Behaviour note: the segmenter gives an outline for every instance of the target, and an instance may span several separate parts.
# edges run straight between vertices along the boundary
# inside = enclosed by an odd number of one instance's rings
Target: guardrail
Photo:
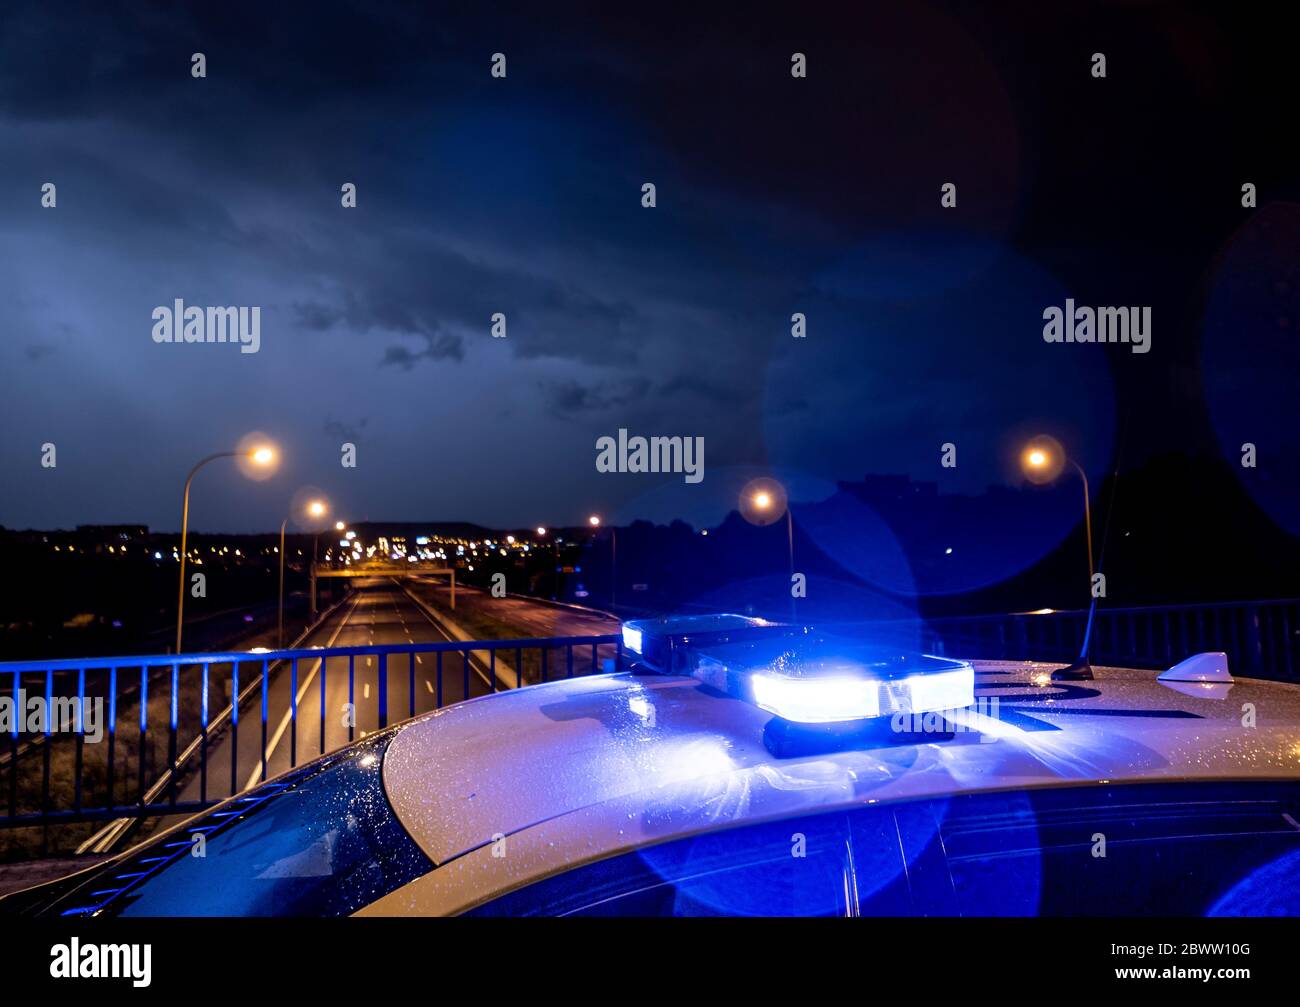
[[[409,716],[497,690],[514,676],[514,686],[600,671],[624,663],[620,635],[438,642],[161,656],[96,658],[0,663],[0,696],[24,700],[0,741],[0,769],[7,768],[7,787],[0,794],[0,828],[191,813],[219,802],[299,761],[300,733],[307,732],[305,757],[323,754],[365,732],[356,722],[358,676],[376,729],[384,728],[396,712]],[[1091,652],[1093,663],[1165,668],[1201,650],[1225,650],[1235,674],[1300,681],[1300,599],[1097,610]],[[921,646],[932,652],[970,658],[1069,661],[1077,656],[1087,619],[1087,610],[1047,610],[1032,613],[931,619],[922,627]],[[329,682],[347,681],[346,699],[355,716],[345,730],[327,723]],[[34,725],[26,715],[31,697],[46,711],[45,721]],[[95,724],[85,714],[87,701],[103,703],[107,713]],[[417,687],[417,668],[428,655],[433,667],[418,671],[427,691]],[[246,722],[251,715],[256,747],[248,746]],[[82,714],[65,730],[69,706]],[[393,686],[407,694],[391,705]]]
[[[1097,609],[1089,654],[1094,664],[1165,668],[1203,650],[1227,652],[1230,669],[1236,674],[1289,681],[1300,681],[1300,599]],[[988,616],[937,618],[928,620],[923,631],[924,646],[936,652],[975,658],[1070,662],[1079,655],[1088,615],[1085,610],[1056,610]]]
[[[0,663],[0,699],[12,698],[13,722],[4,729],[7,751],[0,750],[0,766],[7,762],[7,786],[0,800],[0,828],[194,813],[266,779],[275,759],[291,768],[299,764],[300,732],[318,735],[303,756],[315,757],[365,734],[357,713],[373,714],[375,730],[385,728],[395,714],[405,718],[498,690],[513,674],[515,687],[620,667],[623,661],[622,636],[611,635],[308,648]],[[347,682],[345,715],[335,721],[326,706],[330,683]],[[254,759],[241,759],[240,732],[251,714],[258,744]],[[390,706],[393,689],[407,693]],[[364,703],[357,703],[360,677]],[[287,749],[278,748],[287,732]]]

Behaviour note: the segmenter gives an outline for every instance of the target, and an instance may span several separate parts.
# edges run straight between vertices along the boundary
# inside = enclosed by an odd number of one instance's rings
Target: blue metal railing
[[[1300,680],[1300,599],[1117,608],[1098,607],[1090,648],[1092,663],[1136,667],[1165,668],[1201,651],[1223,651],[1229,655],[1229,667],[1235,674],[1294,682]],[[1089,612],[1085,609],[929,619],[922,633],[926,648],[968,658],[1057,661],[1071,662],[1079,653]]]
[[[213,805],[300,762],[299,753],[311,758],[355,739],[364,719],[378,731],[395,717],[406,718],[499,690],[618,668],[624,661],[620,634],[605,635],[309,648],[0,663],[0,699],[10,697],[15,715],[0,748],[0,767],[7,763],[7,789],[0,801],[0,828],[191,813]],[[332,683],[343,702],[337,722],[330,719],[329,698]],[[45,713],[33,719],[29,697],[39,698]],[[246,722],[248,715],[258,718],[250,744]],[[319,699],[313,712],[306,703],[314,685]],[[213,689],[221,695],[221,709],[213,716]],[[346,663],[346,691],[339,687]]]
[[[100,700],[108,714],[92,728],[84,716],[69,732],[51,716],[36,727],[18,717],[0,739],[0,771],[7,767],[7,788],[0,796],[0,828],[194,812],[299,764],[299,754],[322,754],[367,732],[355,714],[367,710],[375,730],[387,726],[395,711],[409,716],[506,688],[622,666],[621,636],[611,635],[439,642],[195,654],[0,663],[0,697],[38,696],[51,714],[57,702]],[[1300,599],[1097,610],[1091,653],[1094,663],[1164,668],[1201,650],[1225,650],[1235,674],[1300,681]],[[1079,653],[1087,610],[929,619],[921,628],[921,644],[926,650],[969,658],[1069,661]],[[342,682],[346,672],[347,725],[330,722],[329,684]],[[303,706],[314,683],[318,698],[314,709]],[[88,738],[88,729],[101,728],[99,743]],[[256,717],[250,742],[246,719]]]

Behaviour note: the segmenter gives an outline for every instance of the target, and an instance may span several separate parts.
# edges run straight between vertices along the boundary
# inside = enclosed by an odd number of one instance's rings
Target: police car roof
[[[770,627],[778,625],[762,618],[729,613],[686,616],[665,616],[627,621],[625,625],[647,632],[657,632],[670,633],[676,636],[682,636],[698,632],[721,631],[743,628],[761,627]]]
[[[543,822],[553,844],[580,843],[590,856],[712,828],[864,803],[988,790],[1161,780],[1300,778],[1300,686],[1240,678],[1234,683],[1160,683],[1155,671],[1095,668],[1095,681],[1052,682],[1049,665],[1018,662],[975,662],[978,700],[998,700],[998,710],[976,707],[957,718],[972,729],[944,741],[867,747],[804,757],[777,759],[763,743],[763,729],[771,715],[741,700],[716,694],[691,677],[620,674],[575,678],[471,700],[412,721],[392,741],[383,766],[385,788],[401,822],[436,865]],[[1244,704],[1254,704],[1255,726],[1244,725]]]

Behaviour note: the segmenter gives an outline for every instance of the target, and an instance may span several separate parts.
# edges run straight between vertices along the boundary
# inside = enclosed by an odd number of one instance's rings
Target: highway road
[[[245,788],[380,729],[380,657],[359,655],[351,660],[345,656],[326,659],[299,658],[295,692],[290,664],[272,665],[267,684],[265,743],[267,756],[263,767],[263,723],[259,668],[252,661],[241,666],[240,688],[256,687],[241,705],[237,731],[230,726],[208,744],[206,783],[196,770],[177,785],[177,801],[223,798]],[[441,641],[449,638],[392,580],[357,581],[355,592],[302,643],[302,647],[344,647]],[[396,654],[386,658],[388,725],[439,707],[438,654]],[[472,661],[468,676],[460,653],[442,654],[441,699],[444,706],[466,698],[473,697],[491,692],[488,677]],[[123,827],[120,823],[84,850],[99,850],[109,838],[116,840]],[[171,825],[177,818],[160,820],[156,827]],[[290,696],[296,696],[296,720]],[[232,789],[232,753],[236,753]],[[169,799],[166,789],[155,800]]]
[[[450,617],[465,619],[471,616],[484,616],[508,627],[510,636],[527,637],[552,637],[618,634],[621,625],[618,619],[596,610],[550,603],[519,595],[508,595],[503,598],[493,598],[489,592],[459,583],[456,589],[456,610]],[[417,595],[430,601],[440,610],[450,610],[449,586],[440,581],[416,581],[410,587]]]
[[[439,691],[437,654],[389,655],[383,663],[378,655],[353,658],[350,682],[348,657],[329,658],[323,671],[320,660],[299,660],[296,729],[291,714],[289,668],[272,677],[268,699],[267,778],[274,776],[296,764],[380,729],[380,664],[386,663],[388,725],[437,708]],[[351,601],[347,602],[305,642],[306,646],[346,647],[440,641],[449,639],[397,586],[390,583],[362,582]],[[261,776],[260,707],[255,706],[241,727],[239,764],[243,787]],[[467,698],[464,663],[460,654],[443,654],[442,706]],[[491,692],[488,681],[470,669],[468,697]],[[346,723],[349,704],[355,712],[351,727]],[[324,741],[322,746],[322,689],[324,694]],[[215,752],[215,766],[221,767],[223,752]]]
[[[296,679],[289,661],[270,665],[263,716],[261,670],[256,658],[241,664],[239,685],[242,694],[237,727],[227,723],[207,744],[206,774],[201,773],[199,751],[194,751],[174,785],[177,802],[222,799],[380,729],[381,663],[387,688],[387,725],[492,691],[513,686],[517,681],[514,650],[499,651],[494,674],[486,652],[472,653],[468,665],[460,652],[442,653],[440,676],[437,653],[299,658]],[[600,612],[554,605],[523,597],[494,598],[485,591],[457,586],[457,611],[450,612],[447,585],[403,578],[353,581],[354,592],[299,645],[303,648],[410,644],[454,640],[424,609],[453,620],[470,639],[587,636],[617,633],[619,621]],[[95,834],[80,852],[107,852],[181,820],[177,815],[140,823],[120,818]],[[593,656],[591,647],[573,649],[572,673],[587,674],[615,653],[609,645]],[[547,650],[547,677],[562,677],[570,670],[565,647]],[[541,653],[524,651],[525,683],[540,680]],[[172,796],[166,786],[149,799],[163,803]]]

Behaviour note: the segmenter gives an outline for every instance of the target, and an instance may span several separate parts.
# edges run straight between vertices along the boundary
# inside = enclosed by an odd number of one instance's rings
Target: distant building
[[[128,540],[148,537],[149,527],[142,525],[124,524],[118,525],[83,524],[76,526],[76,534],[87,538]]]

